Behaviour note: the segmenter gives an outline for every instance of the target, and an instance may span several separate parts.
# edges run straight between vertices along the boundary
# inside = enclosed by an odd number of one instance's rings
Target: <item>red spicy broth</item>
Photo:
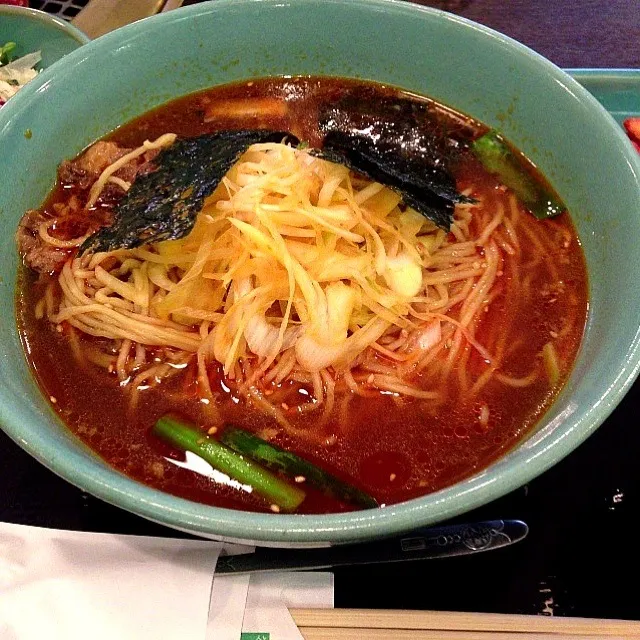
[[[277,421],[236,393],[217,364],[209,364],[209,379],[222,420],[243,427],[291,450],[373,495],[380,504],[393,504],[444,488],[488,466],[529,432],[549,408],[570,373],[582,338],[587,312],[587,278],[582,249],[568,214],[538,222],[519,206],[517,242],[511,236],[509,227],[499,236],[503,258],[497,286],[487,299],[473,339],[503,352],[499,368],[493,371],[477,350],[467,345],[452,374],[457,386],[438,404],[373,388],[362,375],[357,392],[338,384],[333,410],[321,421],[317,412],[295,413],[313,391],[310,384],[288,380],[262,388],[276,396],[284,413],[295,421],[295,431],[286,432]],[[18,324],[27,356],[41,389],[70,430],[113,467],[131,477],[166,492],[211,505],[257,511],[269,511],[265,501],[178,466],[184,457],[149,434],[154,421],[169,412],[178,412],[207,429],[211,424],[207,406],[199,401],[195,362],[169,378],[139,391],[135,408],[115,373],[93,363],[86,353],[109,352],[108,340],[87,336],[70,329],[67,323],[53,324],[45,317],[37,319],[34,311],[56,276],[37,275],[24,266],[20,274],[17,299]],[[362,87],[364,83],[334,78],[272,78],[214,88],[173,101],[118,129],[107,138],[129,148],[170,131],[184,137],[231,128],[265,128],[290,131],[318,146],[317,106]],[[512,195],[469,153],[462,152],[453,170],[459,191],[469,190],[487,206],[500,207],[508,213],[514,205]],[[445,127],[467,138],[485,130],[484,126],[428,100]],[[353,507],[306,488],[308,495],[298,512],[321,513],[349,510]],[[59,183],[43,207],[46,212],[73,196],[74,189]],[[552,342],[558,373],[551,383],[544,355],[546,345]],[[366,90],[375,96],[407,95],[390,88],[366,83]],[[390,366],[390,359],[380,352],[376,357],[382,366]],[[419,372],[412,381],[417,387],[428,383]],[[478,250],[477,261],[485,259],[482,251]]]

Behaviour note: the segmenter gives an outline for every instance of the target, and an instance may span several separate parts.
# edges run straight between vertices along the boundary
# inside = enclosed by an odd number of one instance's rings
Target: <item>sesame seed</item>
[[[374,375],[373,373],[369,375],[367,379],[367,383],[371,385],[374,381],[375,380]]]
[[[487,404],[483,404],[480,410],[479,419],[480,424],[485,428],[488,424],[489,419],[490,415],[490,411]]]
[[[53,396],[50,396],[50,400],[53,404],[57,403],[57,399]]]
[[[304,476],[300,475],[294,477],[294,479],[296,483],[302,483],[306,481],[306,479]]]
[[[283,402],[282,404],[281,402],[281,406],[283,410],[288,411],[290,407],[289,406],[287,403]]]
[[[390,481],[394,481],[396,478],[397,477],[395,473],[391,473],[389,477]]]
[[[207,432],[210,436],[211,435],[215,434],[218,430],[218,428],[214,426],[210,428],[209,428]]]
[[[275,513],[279,513],[280,511],[280,510],[279,506],[275,504],[271,504],[270,507],[271,511]]]

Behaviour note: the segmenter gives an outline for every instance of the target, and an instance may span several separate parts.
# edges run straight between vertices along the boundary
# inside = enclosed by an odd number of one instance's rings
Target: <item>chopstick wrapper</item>
[[[238,640],[237,629],[240,622],[242,630],[241,640],[303,640],[303,637],[289,612],[289,608],[333,608],[333,574],[326,572],[280,572],[272,573],[233,576],[228,574],[215,577],[213,586],[207,640]]]
[[[174,640],[178,638],[193,640],[240,640],[242,630],[261,632],[268,640],[285,640],[302,638],[287,611],[287,606],[333,606],[332,574],[308,574],[307,579],[288,572],[266,576],[214,576],[215,564],[221,551],[232,554],[252,551],[252,547],[205,541],[64,531],[0,523],[0,639],[5,640],[114,640]]]
[[[289,612],[289,608],[333,608],[333,574],[326,572],[321,573],[301,572],[284,572],[271,574],[253,574],[251,578],[243,624],[243,633],[252,632],[254,638],[269,630],[269,640],[303,640],[303,637]],[[247,640],[252,640],[252,636],[248,634]]]

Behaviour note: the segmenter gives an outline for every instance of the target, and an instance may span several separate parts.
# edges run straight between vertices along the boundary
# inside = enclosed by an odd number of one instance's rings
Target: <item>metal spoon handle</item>
[[[366,543],[336,546],[327,548],[302,550],[258,548],[254,553],[220,557],[215,570],[218,574],[319,569],[342,566],[429,559],[464,555],[501,548],[517,542],[525,538],[528,532],[528,526],[520,520],[493,520],[482,522],[431,527],[417,530],[403,536]]]

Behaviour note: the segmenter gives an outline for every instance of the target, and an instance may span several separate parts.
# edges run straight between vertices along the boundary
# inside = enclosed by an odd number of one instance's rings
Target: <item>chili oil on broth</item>
[[[505,354],[489,382],[475,395],[473,387],[491,368],[475,348],[466,343],[453,375],[465,394],[451,393],[438,403],[378,391],[361,384],[359,394],[344,389],[337,394],[333,409],[324,422],[319,419],[322,409],[295,417],[296,405],[304,403],[313,389],[303,383],[284,381],[274,391],[295,418],[295,428],[311,438],[285,432],[274,419],[232,392],[218,365],[209,365],[209,378],[222,419],[264,436],[372,494],[382,504],[392,504],[444,488],[484,468],[523,438],[542,417],[567,379],[580,344],[587,313],[587,275],[579,242],[568,213],[551,220],[536,221],[520,207],[518,213],[521,224],[517,260],[505,260],[492,299],[486,304],[474,338],[490,352],[497,348]],[[50,281],[23,268],[20,274],[17,301],[18,324],[31,367],[43,392],[69,429],[112,466],[131,477],[169,493],[212,505],[258,511],[270,509],[260,498],[243,493],[171,463],[182,458],[148,433],[157,419],[171,411],[180,413],[201,425],[210,424],[209,412],[198,396],[194,362],[162,383],[139,391],[135,410],[117,377],[77,353],[108,349],[108,340],[90,337],[35,317],[34,310]],[[313,145],[319,143],[315,124],[319,102],[336,99],[361,83],[330,78],[276,78],[220,87],[178,99],[116,130],[108,138],[125,146],[135,146],[170,131],[184,137],[235,127],[290,130]],[[514,205],[512,196],[469,154],[464,154],[454,171],[459,191],[470,190],[487,208],[502,206],[508,213]],[[309,489],[300,513],[347,511],[351,507]],[[454,131],[484,131],[484,127],[438,104],[438,114]],[[561,366],[559,379],[552,386],[544,374],[541,352],[552,340]],[[228,117],[247,99],[262,101],[254,116]],[[70,196],[59,184],[51,195],[45,208]],[[368,84],[368,90],[384,96],[397,95],[395,89]],[[419,373],[414,383],[426,387],[433,382]],[[379,354],[376,358],[384,368],[391,363]],[[538,374],[533,382],[526,384],[534,369]]]

